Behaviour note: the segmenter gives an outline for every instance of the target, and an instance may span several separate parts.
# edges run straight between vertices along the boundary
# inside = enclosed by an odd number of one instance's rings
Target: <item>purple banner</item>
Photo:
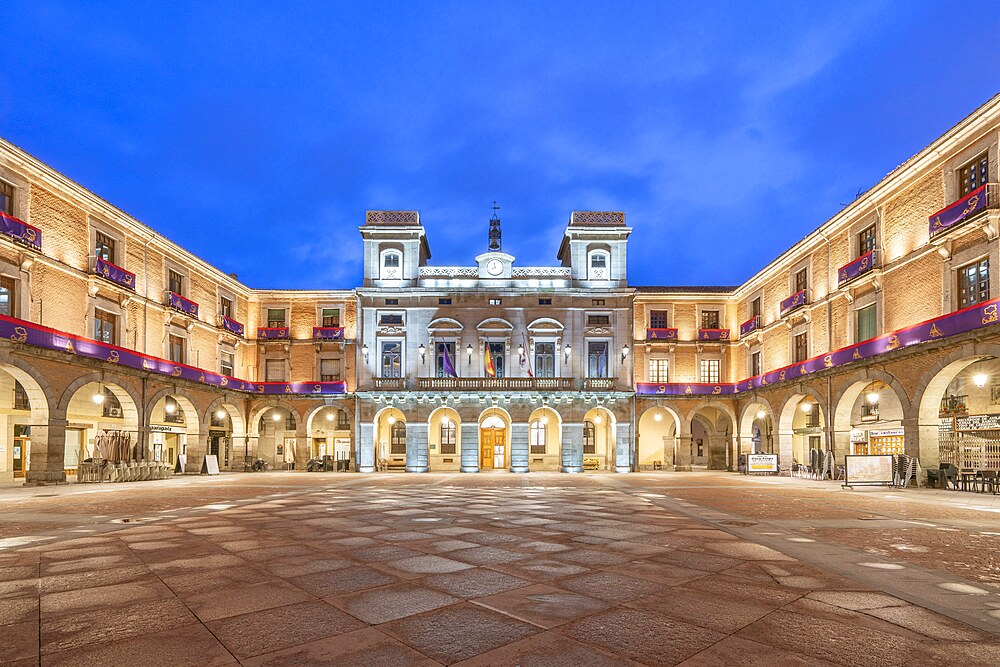
[[[136,279],[135,275],[118,266],[98,257],[95,264],[95,273],[100,276],[121,286],[125,287],[134,291]]]
[[[245,332],[245,328],[243,324],[225,316],[220,316],[221,325],[223,329],[238,336],[243,336]]]
[[[951,227],[965,220],[976,213],[986,208],[987,204],[987,185],[983,185],[947,207],[929,216],[929,234],[931,238],[945,231]]]
[[[290,337],[288,327],[258,327],[257,332],[257,339],[274,340],[288,340]]]
[[[30,246],[34,249],[40,251],[41,249],[41,231],[37,228],[7,214],[0,212],[0,232],[12,237],[16,240]]]
[[[756,315],[740,325],[740,337],[742,338],[759,328],[760,315]]]
[[[875,249],[870,251],[838,269],[838,287],[843,285],[870,271],[876,266],[877,258]]]
[[[173,308],[193,317],[197,317],[199,308],[198,304],[174,292],[168,292],[168,305]]]
[[[678,330],[675,328],[647,328],[646,333],[646,340],[670,340],[674,341],[678,340]]]
[[[781,302],[781,314],[783,315],[806,304],[806,290],[801,290],[792,295]]]
[[[45,349],[54,350],[118,365],[237,391],[262,394],[346,394],[346,382],[274,383],[255,383],[142,354],[123,348],[76,336],[21,320],[0,315],[0,338]]]
[[[728,395],[761,388],[774,383],[795,379],[825,369],[838,367],[858,361],[872,358],[897,349],[935,340],[962,333],[1000,322],[1000,297],[904,329],[884,335],[751,378],[735,383],[728,383],[716,385],[672,383],[638,383],[636,393],[646,395],[686,395],[705,394]]]
[[[320,340],[342,340],[344,337],[344,329],[341,327],[313,327],[313,339]]]
[[[730,329],[699,329],[699,333],[698,336],[699,340],[708,341],[730,341]]]

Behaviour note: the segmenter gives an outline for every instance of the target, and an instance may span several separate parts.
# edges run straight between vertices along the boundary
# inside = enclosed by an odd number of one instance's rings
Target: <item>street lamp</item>
[[[472,360],[473,350],[473,346],[470,344],[468,344],[466,350],[468,357],[468,362],[471,366]]]
[[[422,342],[418,347],[418,351],[421,357],[421,363],[423,364],[425,362],[426,348],[425,346]]]
[[[369,361],[369,349],[366,343],[362,345],[362,352],[364,356],[366,363]]]
[[[568,361],[569,358],[571,353],[571,348],[570,344],[566,343],[564,350],[565,356],[565,361]]]
[[[629,348],[627,345],[623,345],[621,352],[621,359],[622,363],[624,363],[629,353]]]

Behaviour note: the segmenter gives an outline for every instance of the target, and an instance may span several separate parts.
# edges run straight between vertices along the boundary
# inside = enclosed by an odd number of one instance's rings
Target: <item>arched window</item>
[[[450,419],[442,419],[440,427],[440,454],[456,454],[456,444],[457,440],[456,427],[455,423]]]
[[[594,423],[588,420],[584,422],[583,433],[583,454],[596,454],[596,429]]]
[[[402,279],[402,254],[400,250],[393,249],[383,251],[381,255],[380,279]]]
[[[405,422],[398,420],[390,426],[390,454],[406,454],[406,427]]]
[[[530,454],[545,454],[546,446],[546,425],[541,423],[541,421],[537,420],[530,424],[529,434]]]
[[[604,250],[591,250],[588,255],[588,280],[610,280],[610,255],[608,251]]]

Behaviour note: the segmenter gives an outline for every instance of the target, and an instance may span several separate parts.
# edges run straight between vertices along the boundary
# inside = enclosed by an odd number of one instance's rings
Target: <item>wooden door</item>
[[[495,429],[481,429],[481,439],[480,443],[481,447],[481,468],[486,469],[493,469],[493,457],[494,437]]]
[[[506,445],[505,441],[506,431],[503,429],[494,429],[494,457],[493,464],[495,468],[501,468],[505,467],[506,451]]]

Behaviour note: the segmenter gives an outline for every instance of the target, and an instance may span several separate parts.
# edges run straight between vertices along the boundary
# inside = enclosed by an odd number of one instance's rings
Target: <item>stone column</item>
[[[529,471],[529,427],[527,423],[512,423],[511,428],[510,459],[511,460],[510,471],[516,473],[525,473]]]
[[[631,472],[631,453],[632,445],[629,426],[618,422],[615,427],[615,432],[613,436],[615,439],[615,472],[620,473],[627,473]]]
[[[65,483],[66,479],[64,463],[65,437],[68,420],[63,416],[49,418],[46,425],[31,425],[31,434],[29,468],[25,477],[25,486],[38,486]]]
[[[429,471],[428,448],[428,427],[426,423],[406,423],[406,472],[424,473]]]
[[[691,448],[693,440],[693,436],[690,432],[682,431],[677,438],[677,449],[674,462],[674,470],[688,472],[692,470],[692,459]]]
[[[790,472],[793,461],[793,441],[794,435],[792,431],[783,432],[779,431],[777,435],[778,442],[777,453],[779,457],[779,465],[782,472]]]
[[[202,465],[208,449],[208,431],[206,427],[205,429],[196,435],[192,434],[186,434],[186,461],[184,469],[184,473],[189,474],[199,474],[202,469]]]
[[[707,445],[708,449],[708,469],[713,470],[726,470],[727,452],[729,445],[729,439],[722,435],[716,434],[708,434],[708,441]]]
[[[479,427],[478,423],[463,423],[460,428],[461,438],[461,466],[460,471],[464,473],[476,473],[480,471],[479,462],[479,443],[478,439],[479,431]]]
[[[374,424],[363,422],[360,425],[360,436],[357,443],[358,461],[358,466],[359,472],[366,473],[371,473],[375,471],[375,439]]]
[[[569,473],[578,473],[583,471],[583,425],[580,423],[572,423],[574,424],[563,423],[562,428],[561,459],[561,471]]]

